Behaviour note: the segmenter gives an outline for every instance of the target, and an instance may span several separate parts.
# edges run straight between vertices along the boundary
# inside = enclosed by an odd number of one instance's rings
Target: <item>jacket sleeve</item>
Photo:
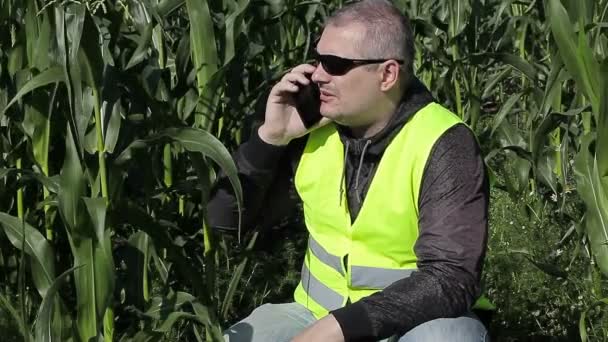
[[[297,202],[293,195],[291,180],[293,171],[292,162],[294,155],[300,148],[301,140],[295,140],[286,146],[277,146],[265,143],[259,136],[255,128],[250,139],[241,145],[232,155],[236,165],[243,192],[242,227],[245,230],[255,226],[268,226],[291,214]],[[230,231],[235,232],[238,227],[238,209],[236,197],[228,177],[221,170],[213,187],[207,209],[207,217],[208,223],[213,229],[226,232]]]
[[[397,281],[383,290],[350,305],[332,312],[342,329],[346,341],[358,341],[377,340],[396,335],[401,336],[418,325],[437,318],[457,317],[467,313],[480,293],[480,278],[486,249],[489,193],[489,185],[483,158],[473,133],[465,125],[457,125],[448,130],[436,143],[425,168],[419,199],[419,236],[414,247],[418,260],[418,269],[410,277]]]

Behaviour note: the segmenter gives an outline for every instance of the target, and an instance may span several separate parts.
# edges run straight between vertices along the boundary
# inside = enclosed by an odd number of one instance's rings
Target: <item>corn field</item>
[[[244,309],[238,306],[256,284],[248,282],[260,262],[253,254],[261,227],[241,227],[238,237],[220,235],[206,226],[206,205],[218,170],[228,174],[237,197],[244,196],[230,151],[249,136],[252,126],[262,119],[267,92],[289,67],[305,62],[326,17],[342,5],[342,1],[245,0],[0,0],[0,325],[4,340],[47,341],[133,340],[138,341],[179,340],[222,341],[222,332]],[[519,210],[533,222],[544,211],[559,219],[559,248],[566,248],[582,278],[568,284],[589,284],[584,304],[568,322],[581,340],[608,340],[608,140],[608,0],[403,0],[395,2],[410,16],[416,37],[415,72],[438,100],[463,118],[478,136],[490,171],[492,188],[521,203]],[[522,248],[514,251],[559,282],[569,278],[569,270],[535,258]],[[490,299],[499,305],[504,299],[488,291]]]

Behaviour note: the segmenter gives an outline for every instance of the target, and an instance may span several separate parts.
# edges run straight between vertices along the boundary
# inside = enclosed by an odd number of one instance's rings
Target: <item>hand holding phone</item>
[[[311,80],[311,76],[310,74],[306,76],[311,82],[307,85],[300,85],[300,89],[294,96],[297,111],[305,127],[309,129],[321,120],[322,116],[320,112],[320,93],[318,85]]]
[[[273,86],[268,97],[264,123],[258,130],[259,137],[267,143],[275,145],[286,145],[292,140],[305,135],[314,126],[328,121],[320,115],[320,92],[317,85],[310,80],[312,73],[316,70],[315,66],[308,64],[303,64],[295,67],[283,76],[279,82]]]

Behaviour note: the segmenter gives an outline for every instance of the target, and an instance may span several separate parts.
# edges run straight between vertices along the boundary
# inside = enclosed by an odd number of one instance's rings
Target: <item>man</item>
[[[267,103],[264,122],[250,140],[236,151],[235,158],[245,190],[245,226],[294,207],[287,194],[294,186],[303,204],[305,221],[310,238],[294,303],[263,305],[225,332],[226,341],[359,341],[380,340],[392,337],[401,341],[488,341],[486,329],[471,310],[480,293],[480,278],[487,238],[488,183],[482,157],[474,135],[456,116],[433,101],[431,94],[413,75],[414,44],[409,22],[388,0],[367,0],[347,5],[329,18],[316,48],[318,64],[297,65],[272,88]],[[235,229],[237,220],[235,199],[225,178],[221,178],[208,208],[210,225],[218,229]],[[310,82],[307,75],[320,87],[322,121],[310,130],[305,128],[294,105],[294,94]]]

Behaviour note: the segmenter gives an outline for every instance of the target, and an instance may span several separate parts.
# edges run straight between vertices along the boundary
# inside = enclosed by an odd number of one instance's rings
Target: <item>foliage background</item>
[[[204,223],[209,190],[219,168],[231,176],[237,194],[241,186],[228,153],[246,139],[263,114],[266,92],[288,67],[304,62],[325,17],[343,1],[247,0],[96,0],[82,1],[0,0],[0,283],[0,326],[5,340],[219,340],[222,330],[263,302],[288,300],[298,280],[305,233],[297,212],[285,221],[244,228],[239,237],[212,233]],[[410,15],[416,35],[416,72],[438,100],[463,117],[478,135],[493,179],[489,248],[485,266],[486,293],[497,306],[491,329],[496,340],[608,340],[606,298],[608,267],[608,148],[608,133],[607,0],[445,0],[429,1],[403,0],[395,2]]]

